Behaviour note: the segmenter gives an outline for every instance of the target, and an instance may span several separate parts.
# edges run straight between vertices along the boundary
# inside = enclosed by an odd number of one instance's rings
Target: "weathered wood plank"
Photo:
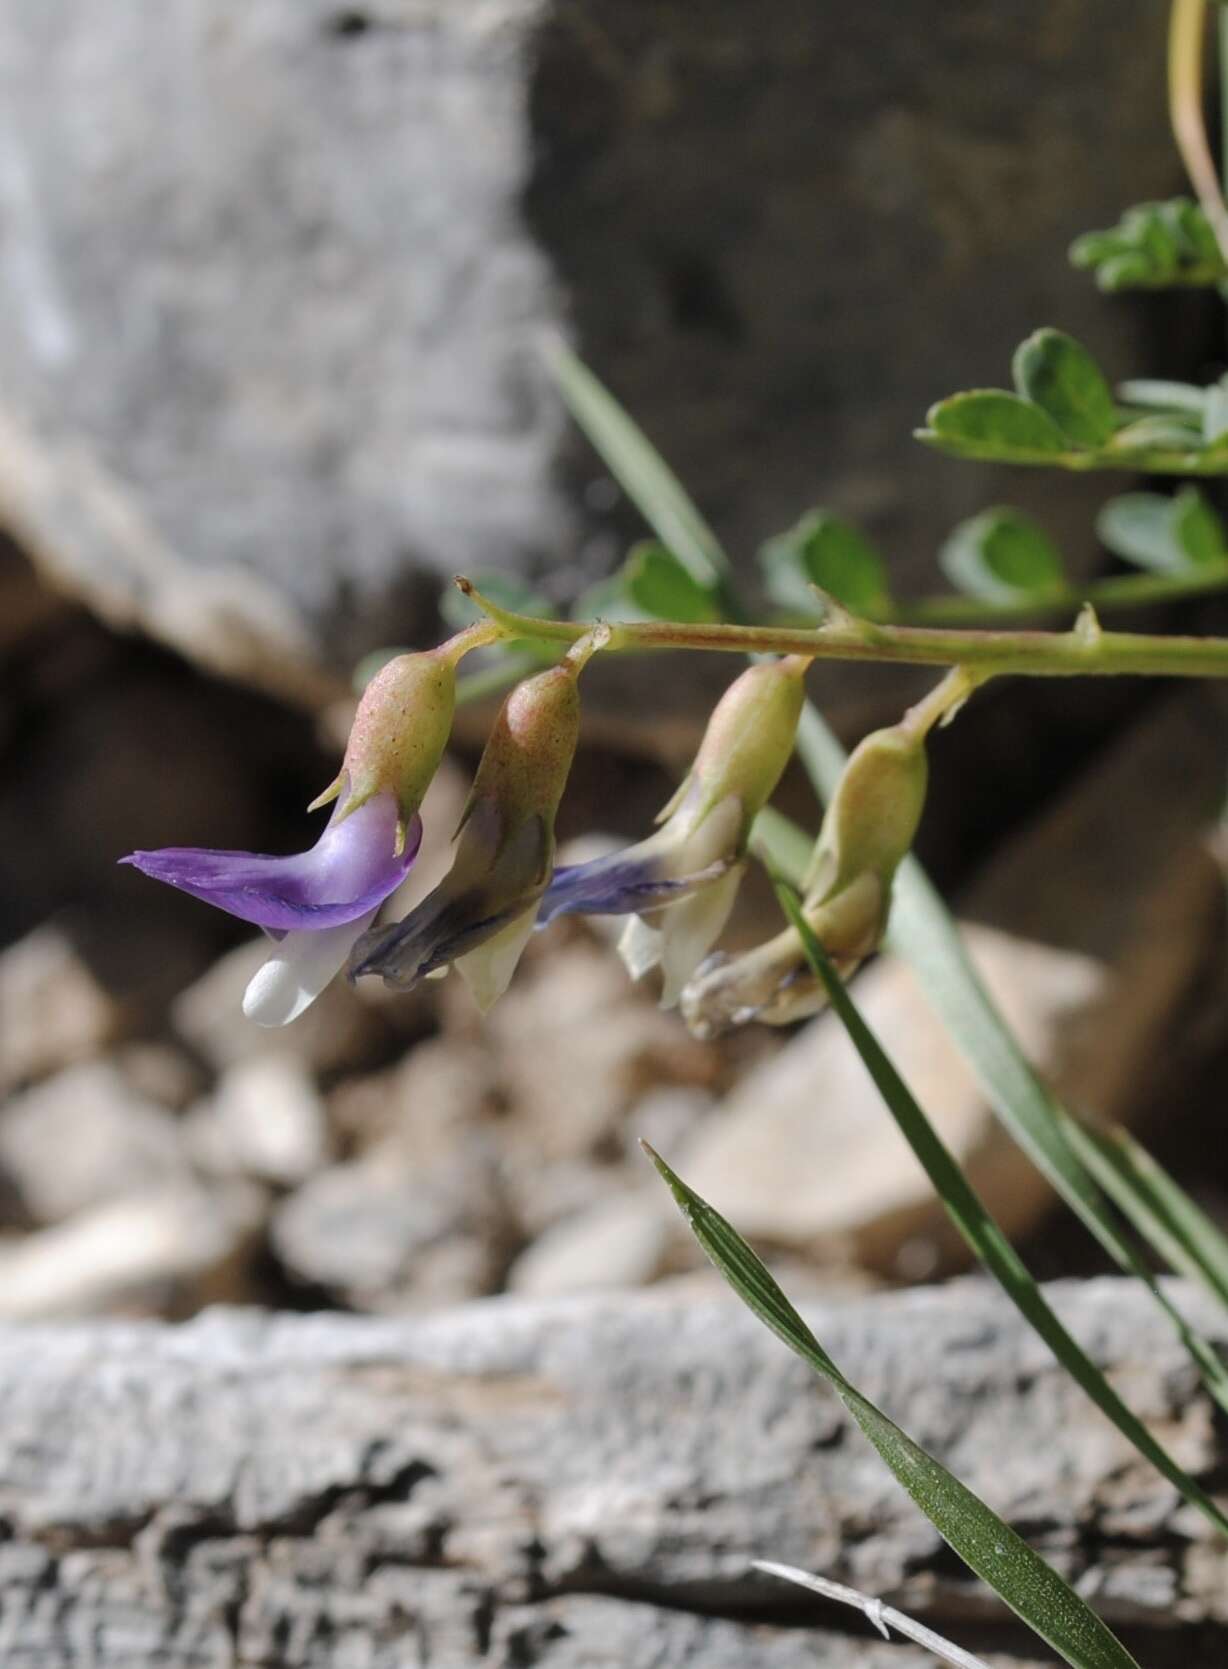
[[[965,1576],[809,1373],[724,1295],[662,1290],[594,1301],[489,1300],[413,1321],[215,1311],[187,1325],[96,1323],[0,1328],[0,1659],[8,1669],[213,1669],[236,1664],[299,1669],[463,1669],[470,1665],[708,1669],[921,1669],[925,1654],[875,1641],[862,1622],[750,1572],[754,1556],[799,1563],[879,1594],[982,1650],[1020,1653],[999,1663],[1044,1662]],[[808,1310],[822,1337],[851,1376],[1066,1569],[1112,1621],[1145,1645],[1147,1665],[1222,1661],[1228,1646],[1228,1553],[1083,1399],[995,1294],[971,1282]],[[1223,1485],[1222,1450],[1210,1410],[1178,1345],[1140,1293],[1121,1282],[1054,1288],[1057,1306],[1130,1400],[1207,1484]],[[1228,1341],[1228,1321],[1191,1294],[1188,1304],[1217,1339]]]

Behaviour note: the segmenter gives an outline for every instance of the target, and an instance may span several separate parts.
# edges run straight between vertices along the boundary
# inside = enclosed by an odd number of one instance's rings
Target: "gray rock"
[[[748,1233],[782,1246],[912,1279],[934,1273],[941,1254],[959,1259],[963,1243],[947,1232],[942,1204],[886,1109],[838,1017],[826,1011],[743,1078],[722,1105],[671,1158],[692,1185]],[[949,1149],[1010,1233],[1026,1229],[1050,1197],[1047,1185],[996,1122],[968,1064],[932,1013],[919,982],[904,963],[885,956],[859,977],[854,992],[859,1008]],[[983,929],[969,928],[966,939],[970,956],[1027,1054],[1050,1073],[1060,1064],[1063,1029],[1104,992],[1105,973],[1093,960]]]
[[[1087,334],[1115,372],[1138,367],[1136,313],[1107,307],[1062,258],[1070,236],[1176,184],[1158,70],[1162,21],[1149,6],[1095,0],[1040,32],[1026,6],[971,24],[962,11],[916,1],[895,12],[886,44],[877,17],[720,0],[704,9],[553,0],[379,0],[348,13],[330,0],[221,0],[203,11],[48,0],[0,18],[4,245],[0,253],[0,491],[8,521],[58,581],[121,625],[137,624],[215,668],[315,699],[359,648],[432,629],[427,593],[456,568],[551,569],[565,591],[611,562],[628,524],[604,514],[612,495],[587,453],[564,481],[564,419],[535,353],[542,332],[573,322],[581,347],[636,412],[740,554],[817,500],[862,517],[890,544],[903,584],[932,576],[932,546],[955,518],[996,495],[992,476],[926,456],[908,437],[929,401],[962,385],[1001,381],[1013,341],[1041,322]],[[1011,477],[1011,492],[1084,543],[1091,486]]]
[[[117,1313],[186,1314],[208,1303],[247,1295],[241,1271],[253,1244],[261,1214],[259,1192],[243,1186],[207,1190],[186,1181],[127,1193],[123,1198],[84,1209],[69,1219],[0,1248],[0,1319],[21,1320]]]
[[[103,1061],[71,1067],[11,1100],[0,1112],[0,1169],[15,1188],[29,1214],[36,1222],[57,1223],[83,1210],[158,1186],[186,1180],[189,1167],[177,1120],[167,1110],[136,1095],[116,1067]]]
[[[285,1669],[464,1669],[468,1665],[699,1669],[929,1669],[924,1653],[883,1643],[859,1620],[751,1572],[756,1556],[798,1564],[867,1590],[1015,1669],[1051,1661],[949,1554],[824,1388],[730,1297],[655,1293],[591,1302],[495,1300],[412,1321],[213,1312],[184,1327],[114,1324],[0,1329],[0,1474],[9,1533],[0,1549],[0,1652],[13,1668],[155,1669],[275,1662]],[[1149,1669],[1220,1661],[1228,1641],[1224,1547],[1102,1420],[997,1294],[965,1284],[842,1304],[806,1306],[807,1317],[847,1374],[1060,1565],[1116,1627],[1140,1629]],[[1197,1475],[1213,1482],[1219,1450],[1207,1401],[1168,1326],[1137,1286],[1108,1281],[1052,1290],[1062,1317]],[[1218,1341],[1228,1342],[1222,1312],[1184,1289],[1179,1300]]]
[[[336,1299],[355,1308],[387,1312],[486,1294],[497,1289],[507,1260],[510,1231],[492,1159],[480,1140],[470,1141],[435,1160],[414,1151],[411,1144],[395,1136],[382,1141],[357,1160],[329,1168],[308,1181],[276,1209],[270,1225],[271,1245],[287,1272],[297,1280],[325,1289]]]
[[[0,1094],[96,1052],[121,1030],[125,1017],[119,1004],[101,987],[61,932],[45,925],[0,954]]]
[[[205,1168],[221,1174],[242,1174],[263,1182],[289,1187],[302,1183],[328,1160],[330,1141],[324,1106],[314,1081],[304,1064],[292,1055],[273,1050],[236,1063],[223,1074],[212,1097],[192,1112],[184,1136],[195,1159]]]
[[[659,1276],[674,1237],[674,1224],[659,1189],[649,1193],[637,1188],[605,1199],[580,1212],[548,1226],[516,1260],[507,1274],[507,1290],[528,1296],[547,1297],[573,1293],[596,1292],[647,1285]]]

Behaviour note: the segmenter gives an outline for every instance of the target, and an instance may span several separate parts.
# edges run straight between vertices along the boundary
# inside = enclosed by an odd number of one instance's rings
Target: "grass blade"
[[[1067,1116],[1069,1138],[1108,1195],[1153,1249],[1176,1271],[1206,1286],[1228,1306],[1228,1240],[1220,1229],[1159,1164],[1123,1129],[1099,1130]]]
[[[756,1255],[725,1219],[690,1189],[650,1147],[645,1149],[670,1189],[699,1244],[737,1294],[781,1340],[827,1381],[900,1483],[958,1555],[1026,1623],[1075,1669],[1139,1669],[1135,1659],[1065,1581],[979,1498],[901,1430],[844,1376]]]
[[[553,340],[547,348],[547,364],[573,416],[620,485],[662,541],[700,585],[710,586],[724,581],[731,567],[718,539],[671,470],[636,423],[586,366],[561,341]]]
[[[950,1218],[968,1245],[1064,1368],[1134,1447],[1194,1506],[1221,1532],[1228,1536],[1228,1520],[1201,1487],[1177,1463],[1120,1398],[1053,1311],[1016,1250],[962,1172],[861,1015],[803,915],[796,894],[781,884],[776,889],[786,915],[801,938],[806,955],[885,1103],[937,1192]]]

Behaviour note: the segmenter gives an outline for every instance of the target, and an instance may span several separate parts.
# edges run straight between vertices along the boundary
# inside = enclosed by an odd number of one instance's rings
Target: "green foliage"
[[[1049,537],[1032,519],[1009,507],[996,507],[958,524],[941,548],[938,559],[941,568],[956,589],[991,602],[1003,602],[1025,597],[1040,603],[1066,595],[1068,587],[1061,555]]]
[[[1222,1534],[1228,1535],[1228,1521],[1197,1483],[1179,1466],[1124,1403],[1054,1313],[1013,1246],[964,1175],[858,1011],[822,947],[803,916],[796,895],[779,885],[778,895],[786,915],[801,938],[807,961],[826,989],[833,1010],[841,1020],[888,1109],[934,1187],[950,1219],[986,1270],[996,1279],[1021,1314],[1083,1390],[1121,1432]]]
[[[1124,1129],[1102,1130],[1070,1119],[1068,1129],[1070,1138],[1104,1189],[1136,1229],[1173,1270],[1203,1285],[1228,1306],[1228,1238],[1159,1164]]]
[[[823,509],[808,511],[790,530],[767,541],[757,554],[770,598],[784,609],[815,613],[815,585],[856,614],[872,617],[886,612],[891,604],[885,565],[879,553],[858,529]]]
[[[585,365],[562,342],[554,342],[548,350],[548,365],[572,413],[630,499],[643,510],[646,504],[652,507],[646,517],[664,546],[677,557],[695,582],[702,587],[717,586],[728,571],[729,564],[717,538],[675,476],[642,431]]]
[[[644,616],[692,623],[716,621],[720,618],[719,596],[714,586],[699,583],[673,553],[658,541],[644,540],[635,545],[629,554],[621,576],[622,587],[628,599]]]
[[[1143,203],[1127,209],[1115,227],[1085,234],[1073,242],[1068,255],[1074,266],[1094,273],[1098,287],[1107,292],[1175,287],[1211,286],[1222,282],[1228,275],[1214,235],[1201,208],[1187,197],[1167,201]]]
[[[1131,564],[1159,574],[1179,575],[1228,568],[1228,549],[1223,522],[1196,487],[1187,486],[1171,497],[1147,492],[1126,494],[1107,501],[1096,520],[1097,533],[1106,547]]]
[[[1066,334],[1048,327],[1035,332],[1018,347],[1012,361],[1013,378],[1019,395],[1044,411],[1067,439],[1082,447],[1099,448],[1107,444],[1117,426],[1117,415],[1110,386],[1094,359],[1082,345]]]
[[[1063,435],[1044,411],[1021,396],[993,389],[962,392],[932,405],[927,415],[928,428],[917,432],[918,438],[938,448],[963,457],[1046,463],[1059,459],[1067,449]]]
[[[974,1493],[925,1451],[844,1376],[755,1253],[721,1215],[695,1193],[649,1147],[648,1154],[673,1195],[699,1245],[744,1303],[791,1349],[827,1382],[897,1479],[956,1553],[1043,1639],[1076,1669],[1139,1669],[1135,1659],[1062,1578]]]
[[[952,395],[929,408],[926,426],[915,431],[917,438],[936,449],[963,458],[1028,465],[1050,465],[1074,470],[1115,469],[1163,473],[1228,474],[1228,388],[1194,389],[1184,384],[1126,383],[1120,392],[1124,405],[1116,404],[1101,368],[1083,346],[1064,333],[1048,328],[1034,332],[1016,351],[1012,364],[1016,391],[978,390]],[[1130,408],[1143,406],[1144,416]]]

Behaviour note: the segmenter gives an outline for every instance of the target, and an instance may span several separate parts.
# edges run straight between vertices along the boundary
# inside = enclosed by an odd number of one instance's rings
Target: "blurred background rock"
[[[238,924],[114,866],[127,849],[184,843],[283,851],[305,844],[303,807],[333,774],[355,658],[384,644],[433,641],[440,585],[456,570],[505,568],[565,602],[616,564],[639,525],[566,418],[538,356],[547,333],[567,335],[670,458],[754,584],[754,547],[816,503],[859,521],[888,551],[900,594],[935,589],[934,550],[957,519],[1004,498],[1038,516],[1080,573],[1108,565],[1090,530],[1105,481],[969,467],[922,450],[908,436],[931,399],[1002,378],[1015,341],[1046,322],[1084,338],[1111,373],[1207,376],[1223,368],[1222,321],[1213,298],[1103,299],[1063,258],[1072,236],[1181,185],[1162,110],[1162,15],[1140,0],[966,10],[915,0],[883,12],[714,0],[702,10],[669,0],[384,0],[349,8],[305,0],[113,7],[50,0],[0,11],[0,1087],[0,1316],[147,1309],[179,1316],[214,1298],[395,1310],[509,1288],[539,1293],[663,1280],[693,1264],[634,1147],[646,1135],[802,1279],[825,1287],[941,1274],[960,1256],[832,1023],[701,1046],[627,983],[606,942],[575,927],[536,940],[517,985],[483,1026],[451,984],[405,999],[338,986],[285,1034],[248,1027],[238,1001],[257,952]],[[1223,788],[1224,710],[1211,692],[1086,683],[992,689],[939,739],[922,855],[979,930],[976,951],[1038,1061],[1081,1106],[1138,1122],[1221,1212],[1228,1182],[1205,1158],[1224,1070],[1222,882],[1204,844]],[[636,835],[665,796],[729,667],[713,659],[600,667],[562,833]],[[1075,1233],[1039,1227],[1047,1199],[996,1130],[904,972],[884,961],[863,977],[860,996],[924,1101],[1045,1274],[1095,1265]],[[898,709],[916,678],[863,668],[822,670],[813,688],[848,737]],[[455,756],[435,787],[415,888],[431,884],[489,712],[464,714]],[[1213,602],[1147,617],[1154,627],[1228,630],[1228,610]],[[766,892],[750,887],[733,933],[748,943],[774,923]],[[814,823],[804,785],[787,781],[787,807]]]

